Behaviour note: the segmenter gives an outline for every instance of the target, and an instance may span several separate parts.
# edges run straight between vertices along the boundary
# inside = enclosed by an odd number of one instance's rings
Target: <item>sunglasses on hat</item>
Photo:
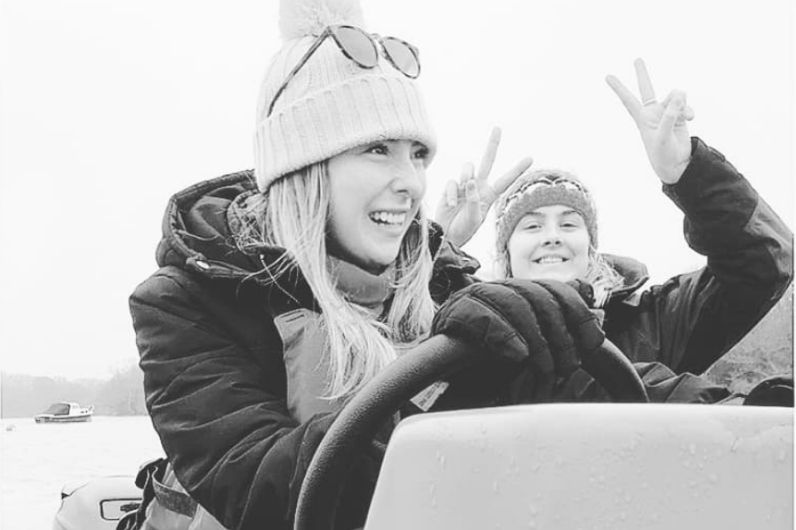
[[[274,96],[269,107],[266,117],[271,115],[276,101],[292,79],[320,45],[330,36],[344,55],[362,68],[370,69],[375,67],[379,62],[378,51],[381,47],[382,53],[395,68],[406,76],[413,79],[418,77],[420,73],[419,53],[416,47],[400,39],[393,37],[382,37],[377,34],[369,34],[357,27],[346,25],[336,25],[326,27],[288,75]]]

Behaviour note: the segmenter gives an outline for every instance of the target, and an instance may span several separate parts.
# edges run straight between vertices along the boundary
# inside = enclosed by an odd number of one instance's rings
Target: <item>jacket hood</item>
[[[259,194],[252,170],[244,170],[201,182],[174,194],[168,202],[162,225],[162,237],[156,252],[156,259],[159,266],[171,265],[214,278],[243,279],[267,275],[265,269],[275,263],[285,252],[282,247],[261,245],[241,250],[236,243],[236,231],[245,221],[245,211],[249,201],[256,200]],[[429,243],[432,254],[436,254],[442,243],[442,229],[431,221]]]
[[[229,218],[230,206],[256,193],[256,185],[251,171],[241,171],[198,183],[175,194],[169,200],[162,223],[162,237],[156,252],[156,259],[159,266],[174,266],[212,277],[233,278],[248,277],[262,269],[261,253],[276,253],[277,249],[262,248],[262,252],[243,252],[236,245]]]

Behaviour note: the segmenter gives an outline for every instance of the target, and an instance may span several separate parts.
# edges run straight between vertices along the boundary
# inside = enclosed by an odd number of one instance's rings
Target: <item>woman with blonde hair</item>
[[[167,208],[157,258],[160,269],[135,289],[130,301],[149,413],[168,459],[145,467],[139,476],[146,500],[124,528],[291,528],[298,492],[315,449],[345,402],[402,352],[438,332],[461,337],[515,366],[559,351],[531,352],[518,336],[542,342],[526,331],[533,297],[521,293],[509,306],[499,299],[472,312],[469,302],[495,288],[485,284],[477,294],[466,290],[448,303],[451,294],[474,283],[471,275],[479,265],[445,240],[439,227],[425,217],[421,203],[426,190],[426,170],[436,152],[436,141],[416,81],[421,71],[417,48],[400,39],[367,33],[358,6],[350,1],[315,0],[282,2],[281,27],[285,43],[270,63],[260,92],[256,119],[254,171],[243,171],[196,184],[174,195]],[[352,470],[338,513],[338,528],[352,528],[363,522],[379,465],[379,452],[363,454]],[[485,181],[500,136],[493,134],[478,181],[477,210],[454,217],[454,226],[476,226],[497,195],[531,163],[524,159],[493,187]],[[592,341],[602,340],[594,327],[580,327],[592,333]],[[559,374],[551,372],[537,378],[553,381]],[[577,295],[568,303],[583,306]],[[535,364],[554,366],[550,359]],[[445,303],[443,317],[436,309]]]

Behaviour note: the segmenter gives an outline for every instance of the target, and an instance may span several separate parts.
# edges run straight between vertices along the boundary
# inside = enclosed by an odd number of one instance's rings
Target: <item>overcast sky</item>
[[[251,139],[258,86],[269,58],[278,48],[277,1],[61,0],[0,0],[0,360],[3,372],[102,378],[138,359],[126,300],[132,289],[155,270],[154,256],[164,205],[171,194],[193,182],[252,166]],[[534,156],[536,167],[563,167],[580,175],[592,188],[598,205],[601,250],[637,257],[647,264],[655,282],[701,266],[704,260],[689,250],[683,240],[680,213],[664,196],[647,160],[633,123],[603,78],[611,72],[635,90],[632,59],[644,57],[659,97],[676,87],[685,90],[696,115],[690,130],[724,153],[792,228],[793,224],[793,13],[791,0],[711,1],[508,1],[362,0],[369,30],[406,39],[420,48],[423,71],[420,79],[440,141],[440,151],[429,172],[428,204],[434,205],[447,178],[457,177],[463,161],[478,162],[493,124],[505,130],[493,179],[526,155]],[[483,262],[485,276],[492,275],[492,222],[465,248]]]

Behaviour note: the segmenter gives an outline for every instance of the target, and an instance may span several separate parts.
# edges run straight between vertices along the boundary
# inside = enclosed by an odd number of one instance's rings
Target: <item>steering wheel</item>
[[[459,340],[442,335],[435,335],[398,358],[361,389],[341,411],[320,443],[307,470],[298,499],[294,530],[332,529],[342,491],[342,486],[354,460],[363,447],[372,440],[385,420],[411,398],[429,385],[485,357],[485,353]],[[601,347],[582,359],[582,366],[606,391],[614,402],[649,402],[644,385],[630,362],[615,345],[606,339]]]

